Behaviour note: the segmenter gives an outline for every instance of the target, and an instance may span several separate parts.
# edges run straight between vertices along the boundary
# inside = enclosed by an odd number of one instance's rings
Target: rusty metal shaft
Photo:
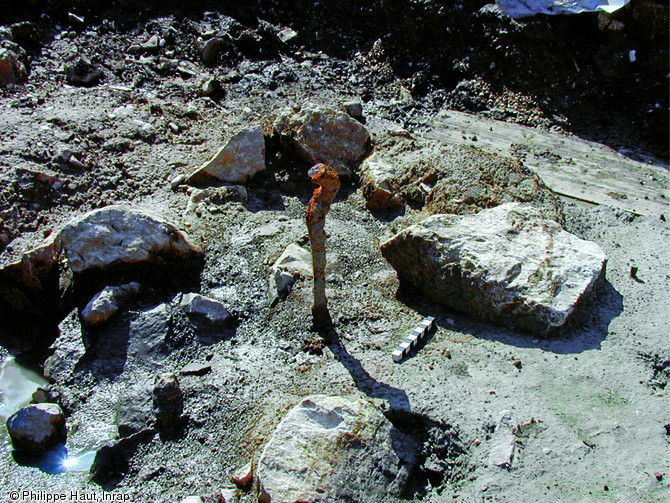
[[[306,222],[311,246],[314,278],[314,302],[312,310],[314,328],[323,329],[333,325],[328,309],[325,291],[326,281],[325,275],[326,263],[326,251],[325,244],[326,240],[325,225],[326,216],[334,199],[340,187],[340,182],[336,170],[324,164],[317,164],[308,171],[311,181],[318,186],[314,191],[306,213]]]

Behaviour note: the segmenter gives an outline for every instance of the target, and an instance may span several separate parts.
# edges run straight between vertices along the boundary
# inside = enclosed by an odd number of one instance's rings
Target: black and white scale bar
[[[432,329],[435,318],[433,317],[427,317],[422,321],[421,321],[417,327],[398,347],[392,354],[394,362],[399,362],[408,354],[410,350],[418,344]]]

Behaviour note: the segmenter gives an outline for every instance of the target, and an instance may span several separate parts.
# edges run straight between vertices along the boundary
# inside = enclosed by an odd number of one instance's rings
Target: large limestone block
[[[91,269],[104,269],[115,264],[149,262],[153,260],[183,258],[199,254],[198,250],[171,224],[159,217],[129,206],[117,205],[95,210],[67,224],[59,233],[58,239],[66,254],[70,269],[76,273]]]
[[[401,282],[418,288],[435,301],[482,319],[541,333],[549,332],[564,325],[580,302],[604,275],[606,256],[597,244],[583,240],[563,230],[556,222],[542,218],[539,210],[529,205],[509,203],[471,215],[434,215],[404,230],[382,245],[382,254],[396,270]]]
[[[265,169],[265,141],[261,126],[241,131],[234,136],[214,157],[204,164],[188,177],[186,181],[190,184],[200,184],[215,180],[232,183],[243,183],[249,180],[257,173]]]
[[[336,169],[340,176],[350,176],[352,165],[364,158],[369,153],[370,135],[366,128],[347,114],[343,112],[308,104],[300,109],[287,111],[274,122],[274,131],[279,135],[283,145],[293,149],[307,162],[312,165],[322,163],[329,165]]]
[[[381,413],[373,404],[365,400],[348,399],[343,397],[318,395],[305,398],[284,417],[265,448],[258,465],[258,475],[264,501],[279,502],[308,501],[312,502],[341,501],[387,502],[405,483],[414,460],[413,453],[415,446],[409,447],[405,438]]]
[[[177,228],[160,217],[129,205],[115,205],[95,210],[70,221],[59,231],[54,233],[40,246],[23,254],[19,260],[0,267],[0,299],[8,306],[17,310],[40,312],[58,297],[59,281],[63,280],[63,271],[68,270],[77,273],[93,270],[106,270],[119,264],[160,263],[171,260],[199,258],[203,253],[187,239]]]

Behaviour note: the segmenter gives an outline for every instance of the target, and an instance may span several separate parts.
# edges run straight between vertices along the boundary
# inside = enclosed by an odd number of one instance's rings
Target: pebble
[[[181,369],[180,374],[185,375],[190,375],[201,376],[211,372],[212,368],[211,365],[207,364],[190,363]]]
[[[345,112],[352,117],[358,119],[363,117],[363,108],[361,102],[357,100],[353,100],[344,103],[343,107]]]
[[[285,27],[287,28],[282,29],[277,35],[280,40],[284,43],[288,43],[292,41],[297,38],[298,34],[296,31],[289,27]]]
[[[253,467],[251,461],[236,471],[231,477],[231,481],[235,484],[241,489],[247,488],[253,480]]]
[[[177,176],[171,180],[170,185],[173,190],[175,190],[181,185],[185,183],[187,177],[183,174]]]

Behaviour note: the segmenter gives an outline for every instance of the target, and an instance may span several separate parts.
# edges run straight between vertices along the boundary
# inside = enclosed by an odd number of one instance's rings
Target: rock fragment
[[[238,488],[243,489],[248,488],[253,480],[254,475],[253,464],[250,462],[245,465],[237,470],[235,472],[231,477],[231,480]]]
[[[69,268],[76,273],[94,269],[105,269],[113,265],[167,260],[200,256],[201,252],[188,242],[187,238],[171,224],[161,218],[143,210],[124,205],[117,205],[98,209],[68,223],[57,235],[57,241],[65,252]]]
[[[363,117],[363,110],[362,103],[358,100],[352,100],[344,103],[343,106],[345,112],[352,117],[359,120]]]
[[[201,364],[193,362],[188,364],[180,370],[180,375],[186,375],[201,376],[211,372],[212,368],[210,364]]]
[[[258,478],[264,501],[309,501],[313,503],[331,501],[353,501],[380,502],[388,501],[388,494],[404,487],[415,459],[416,446],[410,445],[402,433],[398,432],[377,408],[367,400],[318,395],[305,398],[286,415],[277,428],[264,450],[258,465]]]
[[[226,37],[215,36],[206,40],[199,39],[198,43],[198,47],[201,53],[203,62],[207,65],[211,65],[215,63],[219,55],[229,47],[231,43],[230,39]]]
[[[157,429],[168,432],[174,432],[179,429],[181,422],[181,416],[183,412],[183,392],[180,386],[177,376],[173,373],[162,373],[157,376],[153,392],[153,403]]]
[[[202,205],[212,213],[217,212],[216,208],[220,205],[230,202],[237,202],[243,204],[247,202],[248,196],[247,189],[241,185],[231,185],[233,186],[213,187],[209,187],[201,189],[192,187],[188,189],[190,196],[185,212],[187,214],[198,213]]]
[[[140,284],[136,282],[132,282],[127,284],[116,286],[107,286],[101,292],[97,293],[85,307],[82,312],[82,320],[86,325],[91,326],[97,325],[107,320],[111,317],[127,302],[138,294],[141,290]]]
[[[286,43],[290,43],[294,41],[298,37],[298,33],[290,27],[286,27],[281,30],[277,33],[277,36],[281,42]]]
[[[120,437],[127,437],[140,432],[146,429],[152,416],[152,390],[150,386],[134,385],[125,391],[119,398],[116,414],[116,423]]]
[[[517,425],[517,421],[513,412],[509,410],[505,410],[502,414],[491,441],[491,450],[489,456],[489,465],[504,468],[510,468],[513,458],[516,439],[514,433],[514,429]]]
[[[563,230],[556,222],[544,219],[536,208],[518,203],[509,203],[471,216],[435,215],[404,230],[382,245],[382,254],[397,272],[401,283],[413,285],[434,301],[488,321],[510,325],[533,332],[547,333],[564,325],[582,300],[593,290],[604,275],[606,256],[597,244],[583,240]]]
[[[44,364],[43,375],[49,380],[61,383],[66,381],[72,377],[76,366],[81,358],[85,354],[86,350],[83,338],[82,329],[77,310],[73,310],[58,326],[59,335],[50,348],[53,352],[46,360]]]
[[[124,205],[117,205],[95,210],[69,222],[59,231],[52,234],[43,245],[24,254],[20,260],[0,267],[0,297],[13,309],[25,311],[50,308],[55,303],[67,272],[78,274],[94,270],[107,273],[120,266],[127,267],[138,264],[165,267],[166,263],[178,260],[200,260],[203,254],[187,240],[186,236],[165,220],[146,211]]]
[[[210,160],[192,173],[187,179],[187,183],[197,185],[216,180],[232,183],[244,183],[250,179],[257,173],[265,169],[265,142],[261,126],[239,132]]]
[[[312,104],[307,104],[301,108],[286,111],[274,123],[274,131],[278,135],[284,148],[294,151],[307,162],[311,164],[323,163],[331,166],[336,169],[339,176],[351,176],[351,168],[368,154],[370,147],[370,134],[364,126],[344,112],[316,106]]]
[[[136,41],[128,48],[128,52],[132,54],[143,53],[157,53],[161,46],[161,38],[156,34],[154,34],[144,41]]]
[[[189,293],[181,296],[181,300],[178,300],[178,304],[186,313],[191,318],[210,327],[214,327],[225,328],[231,320],[231,316],[224,304],[217,300],[195,293]]]
[[[269,297],[272,304],[284,299],[290,292],[298,277],[312,277],[311,257],[311,253],[293,242],[286,248],[282,254],[275,262],[272,267],[269,282]]]
[[[138,433],[114,441],[104,446],[97,451],[93,464],[90,471],[93,478],[96,482],[101,483],[112,481],[116,482],[128,471],[128,461],[140,445],[150,442],[156,434],[156,429],[146,429]]]
[[[81,86],[90,86],[95,84],[100,80],[103,75],[102,71],[98,67],[94,65],[87,59],[79,56],[77,59],[65,66],[65,70],[67,81],[71,84]]]
[[[375,147],[375,153],[363,162],[358,171],[363,187],[363,194],[370,208],[398,207],[406,203],[415,206],[423,206],[424,211],[429,214],[451,213],[456,214],[476,213],[481,210],[509,202],[531,202],[541,208],[548,217],[557,218],[557,199],[538,177],[517,160],[490,153],[468,146],[450,146],[431,140],[413,138],[404,131],[405,136],[398,136],[398,132],[388,131],[378,137]]]
[[[362,164],[359,172],[361,180],[362,192],[368,208],[375,209],[394,208],[403,207],[405,203],[400,195],[400,188],[398,182],[398,175],[393,167],[382,159],[382,157],[375,153],[366,159]]]
[[[15,450],[34,452],[41,452],[66,439],[65,417],[59,405],[52,403],[42,403],[25,406],[9,418],[7,422],[7,428]]]
[[[24,82],[27,78],[27,71],[25,66],[17,54],[6,48],[0,48],[0,84],[12,84]]]

